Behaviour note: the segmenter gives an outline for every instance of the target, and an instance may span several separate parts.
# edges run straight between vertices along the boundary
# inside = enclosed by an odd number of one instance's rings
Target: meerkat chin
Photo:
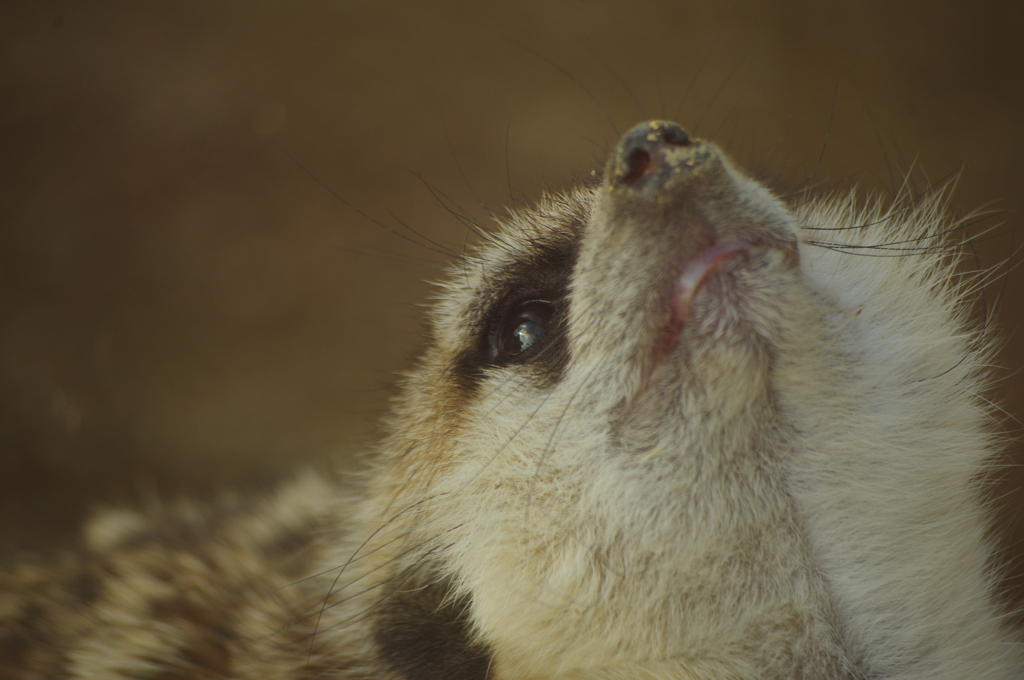
[[[314,678],[412,680],[1010,679],[1024,676],[1020,644],[1001,626],[985,536],[989,520],[978,479],[996,448],[985,398],[990,342],[968,322],[972,283],[961,280],[942,195],[892,206],[861,206],[854,197],[825,198],[791,207],[739,171],[713,143],[692,138],[674,123],[655,121],[636,126],[620,140],[604,170],[567,193],[546,196],[533,208],[513,211],[479,249],[454,264],[433,308],[431,345],[402,387],[359,495],[307,475],[268,499],[203,507],[182,503],[148,514],[125,510],[102,513],[87,528],[81,549],[55,562],[23,564],[0,576],[0,678]]]

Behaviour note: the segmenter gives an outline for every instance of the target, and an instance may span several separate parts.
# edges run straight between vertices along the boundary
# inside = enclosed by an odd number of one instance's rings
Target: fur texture
[[[578,187],[508,216],[480,248],[454,266],[431,315],[434,338],[419,366],[407,376],[362,492],[353,495],[306,477],[268,500],[202,509],[181,505],[162,514],[108,513],[91,524],[81,551],[54,565],[26,565],[0,577],[0,676],[7,678],[342,678],[501,680],[938,679],[1004,680],[1023,676],[1020,645],[1003,628],[993,598],[980,475],[996,447],[985,393],[990,344],[968,321],[973,279],[960,277],[942,195],[862,207],[852,195],[789,207],[737,170],[713,144],[691,139],[672,123],[651,122],[626,133],[604,171]]]

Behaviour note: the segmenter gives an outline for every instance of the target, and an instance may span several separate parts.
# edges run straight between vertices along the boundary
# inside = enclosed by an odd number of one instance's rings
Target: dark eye
[[[539,347],[547,334],[553,332],[552,328],[553,306],[551,302],[543,300],[530,300],[515,307],[504,320],[497,337],[497,349],[498,359],[512,359],[528,351]]]

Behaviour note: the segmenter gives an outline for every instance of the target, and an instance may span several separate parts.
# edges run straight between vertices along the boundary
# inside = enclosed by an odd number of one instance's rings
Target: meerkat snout
[[[762,304],[762,297],[783,298],[788,285],[780,280],[793,277],[798,267],[796,228],[784,205],[734,168],[715,144],[692,138],[675,123],[654,121],[638,125],[624,135],[611,155],[585,231],[581,233],[578,260],[573,276],[568,331],[575,354],[600,353],[608,370],[616,371],[640,363],[637,392],[626,399],[631,404],[648,386],[653,375],[680,343],[688,355],[703,354],[728,336],[735,346],[744,342],[737,334],[762,334],[770,345],[771,324],[781,321],[773,312],[779,304]],[[627,323],[608,323],[608,319],[629,319]]]

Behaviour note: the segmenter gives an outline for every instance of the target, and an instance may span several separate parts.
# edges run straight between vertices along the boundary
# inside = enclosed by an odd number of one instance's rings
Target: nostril
[[[627,184],[631,184],[645,174],[651,165],[651,156],[645,149],[636,149],[628,155],[626,161],[627,171],[622,181]]]
[[[663,187],[671,178],[686,174],[685,168],[693,167],[692,156],[702,146],[698,140],[692,140],[683,128],[676,124],[666,121],[655,120],[639,124],[627,132],[620,140],[610,162],[611,182],[625,186],[639,187],[644,184],[645,190],[656,191]]]

